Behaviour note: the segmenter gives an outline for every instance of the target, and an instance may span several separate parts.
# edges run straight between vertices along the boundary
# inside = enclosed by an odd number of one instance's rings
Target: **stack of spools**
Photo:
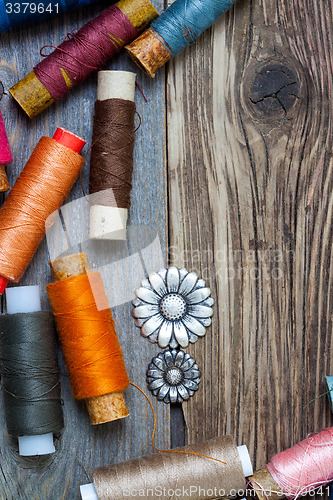
[[[54,281],[46,287],[53,314],[42,310],[40,286],[12,287],[6,291],[6,314],[0,315],[0,357],[5,416],[8,433],[18,439],[19,454],[23,456],[45,455],[56,452],[54,440],[64,426],[55,336],[54,320],[75,398],[86,402],[92,425],[115,421],[129,416],[124,393],[130,383],[101,274],[91,269],[86,253],[81,252],[52,259],[50,265]],[[254,472],[246,445],[237,447],[230,436],[220,437],[207,442],[174,450],[161,450],[156,454],[94,470],[93,484],[80,486],[83,500],[122,500],[130,496],[153,498],[188,497],[203,500],[234,497],[247,488],[246,477],[260,499],[297,498],[333,480],[333,428],[327,428],[272,458],[265,468]],[[235,0],[176,0],[160,17],[149,0],[120,0],[68,37],[47,56],[36,64],[32,71],[8,91],[30,118],[36,117],[99,69],[125,48],[139,68],[153,78],[158,69],[192,43],[234,4]],[[18,283],[30,264],[45,234],[81,172],[85,162],[80,153],[86,141],[66,130],[59,127],[52,138],[42,136],[0,210],[0,295],[9,282]],[[130,71],[99,71],[91,152],[89,194],[89,221],[77,221],[88,225],[91,240],[126,240],[128,215],[131,199],[136,106],[134,102],[135,74]],[[91,3],[96,0],[65,0],[54,5],[48,2],[11,4],[0,0],[0,32]],[[0,193],[10,189],[4,168],[13,160],[3,119],[0,113]],[[153,302],[141,307],[149,309],[152,316],[159,316],[157,305],[163,285],[161,278],[155,290],[149,283],[145,292]],[[326,377],[331,406],[333,386],[332,377]],[[156,362],[163,366],[166,362],[158,358]],[[158,390],[161,379],[153,382]]]

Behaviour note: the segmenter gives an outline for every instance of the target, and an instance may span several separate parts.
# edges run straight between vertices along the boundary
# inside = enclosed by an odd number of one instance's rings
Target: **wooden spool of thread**
[[[150,28],[125,48],[137,65],[146,72],[149,76],[154,77],[157,70],[162,67],[173,57],[182,52],[185,48],[196,40],[202,33],[216,22],[220,16],[232,7],[236,0],[176,0],[161,16],[152,23]]]
[[[273,500],[277,500],[283,498],[293,499],[303,496],[319,487],[327,484],[333,480],[333,427],[324,429],[321,433],[311,435],[306,439],[293,447],[272,457],[270,463],[264,468],[256,472],[249,479],[250,483],[255,490],[258,498],[261,500],[267,500],[268,497]]]
[[[13,160],[9,143],[3,118],[0,111],[0,193],[5,192],[9,190],[9,185],[5,169],[6,166],[13,161]]]
[[[94,72],[101,68],[127,44],[135,38],[159,15],[149,0],[120,0],[117,4],[113,5],[104,11],[96,18],[85,25],[68,40],[66,40],[34,68],[28,75],[9,90],[12,95],[31,119],[46,109],[53,103],[67,94],[69,90],[83,81]]]
[[[97,99],[95,106],[93,137],[93,143],[90,167],[90,189],[92,204],[90,211],[90,239],[126,240],[126,229],[130,199],[131,183],[133,167],[134,133],[134,121],[136,109],[134,101],[136,74],[128,71],[100,71],[98,75],[98,82]]]
[[[96,425],[112,421],[129,416],[123,392],[128,387],[129,382],[117,336],[114,327],[114,323],[100,274],[96,272],[91,272],[87,256],[84,252],[49,261],[55,283],[46,286],[70,378],[74,395],[78,399],[85,399],[92,425]]]
[[[28,3],[25,5],[21,3],[17,3],[14,8],[14,2],[6,8],[7,1],[3,0],[0,0],[0,32],[5,32],[17,27],[38,22],[45,19],[48,19],[54,16],[75,8],[80,8],[95,2],[97,0],[62,0],[61,2],[46,0],[41,1],[39,0],[37,5],[33,3]]]
[[[145,457],[114,465],[99,468],[94,471],[94,484],[80,486],[82,500],[124,500],[135,496],[153,499],[159,498],[166,500],[173,498],[190,498],[194,500],[203,500],[215,498],[228,498],[236,496],[238,492],[245,489],[246,485],[245,477],[252,474],[252,466],[250,457],[246,446],[236,447],[233,440],[229,435],[195,445],[150,455]],[[188,495],[181,492],[188,490]],[[173,489],[174,495],[170,494]],[[141,496],[139,492],[144,492]]]
[[[10,434],[18,438],[19,448],[19,455],[24,456],[44,455],[55,452],[53,441],[53,433],[59,433],[63,427],[63,415],[60,394],[60,385],[54,325],[51,313],[41,311],[40,286],[26,286],[7,289],[6,293],[7,305],[7,314],[0,316],[1,373],[2,377],[7,428]]]
[[[42,137],[5,201],[0,210],[0,294],[2,294],[9,281],[18,282],[26,270],[46,232],[46,224],[50,216],[60,208],[77,178],[85,162],[80,153],[85,143],[82,139],[62,128],[58,128],[52,139],[48,137]]]

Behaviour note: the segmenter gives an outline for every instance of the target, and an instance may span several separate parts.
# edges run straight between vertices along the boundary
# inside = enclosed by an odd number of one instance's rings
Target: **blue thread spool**
[[[333,376],[326,376],[326,383],[328,391],[328,396],[330,404],[332,410],[333,412]],[[333,495],[332,493],[331,498],[333,500]]]
[[[176,0],[163,14],[152,23],[150,28],[146,31],[132,43],[126,47],[126,49],[135,62],[148,74],[153,77],[156,71],[165,64],[168,60],[182,52],[187,46],[193,43],[203,32],[214,24],[222,14],[229,10],[234,4],[236,0]]]
[[[98,0],[36,0],[32,2],[27,0],[0,0],[0,32],[4,32],[23,25],[32,23],[52,17],[74,8],[80,8]]]

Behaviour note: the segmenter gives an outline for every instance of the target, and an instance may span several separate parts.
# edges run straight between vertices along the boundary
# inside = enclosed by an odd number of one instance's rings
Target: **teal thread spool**
[[[228,11],[234,4],[236,0],[176,0],[159,18],[155,19],[148,30],[126,47],[126,49],[135,62],[148,74],[153,77],[156,71],[161,67],[170,59],[181,53],[187,46],[193,43],[203,32],[214,24],[222,14]]]
[[[333,376],[326,376],[326,382],[327,388],[329,392],[328,391],[328,396],[330,404],[333,413]]]

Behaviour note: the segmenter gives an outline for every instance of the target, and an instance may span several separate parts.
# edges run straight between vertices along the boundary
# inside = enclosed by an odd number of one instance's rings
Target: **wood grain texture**
[[[333,373],[332,330],[333,266],[332,261],[332,172],[332,51],[333,25],[331,4],[304,0],[239,0],[236,6],[199,39],[197,43],[171,62],[167,74],[167,106],[170,254],[171,263],[197,271],[207,282],[216,301],[212,329],[190,349],[204,373],[201,388],[184,408],[189,444],[227,433],[234,436],[239,445],[247,443],[256,468],[261,468],[272,455],[302,440],[309,432],[321,430],[333,422],[326,396],[304,408],[307,402],[325,392],[325,374]]]
[[[134,291],[151,266],[162,265],[166,242],[166,203],[164,77],[162,72],[154,82],[139,73],[138,80],[150,100],[146,104],[140,93],[136,94],[137,107],[142,120],[142,125],[136,136],[135,161],[129,228],[131,233],[128,245],[110,245],[106,242],[88,242],[88,205],[82,194],[80,180],[76,183],[67,201],[67,205],[56,222],[49,255],[45,238],[20,284],[40,284],[42,288],[42,308],[50,309],[44,285],[53,281],[48,261],[66,250],[68,254],[82,249],[88,252],[89,260],[95,270],[101,266],[107,292],[110,300],[120,342],[131,381],[145,389],[145,367],[158,350],[141,337],[132,317],[130,299],[134,298]],[[131,387],[126,392],[126,400],[131,415],[125,420],[95,427],[91,426],[84,402],[76,402],[72,396],[67,373],[59,350],[62,390],[65,418],[65,429],[56,441],[56,453],[48,458],[21,459],[17,453],[17,443],[6,434],[1,395],[0,412],[1,431],[0,436],[0,500],[51,500],[80,498],[79,486],[88,482],[82,463],[90,475],[95,467],[123,461],[151,452],[152,415],[147,402],[137,390]],[[31,122],[9,96],[5,95],[0,103],[8,130],[15,162],[7,168],[11,187],[41,136],[53,134],[57,126],[65,127],[91,142],[93,108],[96,97],[96,74]],[[47,22],[2,34],[0,40],[0,78],[6,91],[32,68],[40,60],[39,49],[46,44],[58,45],[69,31],[81,26],[111,3],[105,2],[92,7],[57,17]],[[169,408],[154,402],[158,420],[157,445],[169,448],[170,440]],[[109,65],[109,69],[137,69],[124,52]],[[82,176],[83,189],[88,193],[89,157]],[[114,261],[128,257],[128,267],[112,266]],[[130,284],[126,295],[117,303],[116,298],[123,293],[123,282]],[[163,2],[157,0],[153,3],[160,12]],[[64,225],[67,229],[66,242],[63,233]],[[160,255],[155,250],[157,243],[160,249]],[[155,260],[151,257],[153,249]]]

